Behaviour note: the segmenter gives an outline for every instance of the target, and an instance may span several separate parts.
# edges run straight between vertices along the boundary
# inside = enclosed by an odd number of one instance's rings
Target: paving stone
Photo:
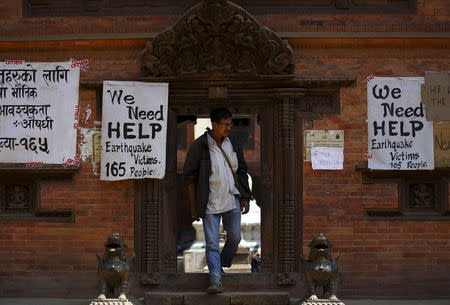
[[[216,294],[198,293],[189,293],[184,296],[184,305],[230,305],[230,301],[231,295],[227,293]]]
[[[231,305],[289,305],[289,294],[286,292],[232,292],[231,295]]]
[[[145,293],[144,300],[144,304],[147,305],[183,305],[184,293],[180,292],[147,292],[149,293]]]

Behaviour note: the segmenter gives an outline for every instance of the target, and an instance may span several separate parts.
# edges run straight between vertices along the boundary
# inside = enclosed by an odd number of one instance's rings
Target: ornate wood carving
[[[285,98],[281,104],[281,109],[279,112],[279,124],[280,122],[279,131],[279,135],[278,139],[281,146],[286,149],[292,149],[294,144],[294,123],[295,119],[294,106],[293,99]]]
[[[97,12],[102,10],[104,0],[83,0],[83,6],[86,11],[91,12]]]
[[[414,184],[409,184],[409,201],[408,199],[409,208],[435,208],[435,185],[431,183],[416,183]]]
[[[274,168],[275,164],[272,162],[265,162],[262,160],[274,160],[274,153],[273,144],[277,135],[274,124],[275,112],[269,107],[261,110],[260,115],[261,137],[261,162],[261,179],[262,195],[257,199],[263,208],[261,210],[261,244],[264,252],[263,256],[262,265],[263,272],[271,272],[274,268],[275,252],[276,252],[273,235],[275,235],[274,222],[274,216],[276,207],[272,204],[273,200],[273,189],[276,184],[274,181]]]
[[[150,286],[159,285],[160,283],[160,274],[156,273],[145,273],[141,275],[140,280],[141,284],[146,286]]]
[[[296,268],[296,249],[297,245],[296,236],[296,230],[297,226],[296,217],[296,205],[297,199],[295,195],[296,184],[293,172],[295,172],[296,166],[294,150],[295,119],[295,108],[293,98],[285,97],[279,106],[280,109],[278,113],[279,133],[278,140],[281,154],[279,162],[281,171],[278,173],[281,184],[282,191],[278,198],[278,268],[279,271],[285,273],[295,272]],[[284,283],[292,282],[285,279],[280,281]],[[286,173],[292,173],[287,176]]]
[[[278,273],[277,277],[278,281],[278,285],[293,285],[297,284],[298,281],[298,277],[296,273],[292,272],[288,272],[286,273]]]
[[[138,224],[135,228],[139,231],[135,238],[137,238],[136,242],[138,251],[139,251],[138,256],[140,260],[140,271],[144,274],[157,274],[160,270],[160,246],[161,242],[160,238],[161,234],[160,219],[161,221],[160,208],[160,181],[153,179],[145,179],[142,183],[136,182],[136,192],[138,208],[136,211],[136,221]]]
[[[164,179],[160,183],[160,222],[160,231],[159,243],[176,245],[176,237],[168,233],[173,231],[177,227],[176,220],[176,215],[174,212],[177,208],[177,199],[178,193],[173,191],[177,189],[177,137],[176,133],[177,127],[177,118],[175,114],[169,107],[168,114],[168,126],[166,160],[166,171]],[[177,259],[174,247],[161,247],[160,252],[160,272],[176,272]]]
[[[293,52],[287,41],[283,40],[268,28],[260,26],[254,18],[241,8],[225,0],[204,0],[186,13],[173,28],[169,28],[157,36],[153,41],[148,43],[142,54],[142,76],[174,76],[183,77],[226,76],[230,77],[243,76],[247,78],[253,78],[259,75],[281,75],[292,74],[294,69],[293,58]]]
[[[1,208],[0,213],[11,213],[30,212],[32,208],[31,205],[31,185],[21,184],[23,185],[0,185],[0,202]]]
[[[173,272],[176,268],[175,242],[173,242],[173,249],[164,246],[172,241],[173,237],[169,235],[170,230],[165,226],[164,222],[169,222],[168,217],[173,218],[172,209],[162,209],[168,205],[168,194],[172,193],[176,183],[169,171],[165,179],[160,181],[153,179],[146,179],[144,183],[138,185],[138,190],[142,201],[137,203],[140,205],[138,220],[140,224],[138,228],[140,231],[137,242],[141,251],[141,270],[143,274],[140,281],[145,285],[158,285],[161,272]]]
[[[21,221],[72,222],[74,219],[73,211],[69,210],[45,209],[41,207],[40,199],[41,197],[40,187],[42,183],[46,183],[54,181],[70,180],[72,175],[78,171],[79,167],[72,167],[48,166],[39,168],[25,167],[21,165],[0,167],[0,221]]]
[[[403,220],[407,221],[412,220],[421,220],[425,221],[434,220],[447,220],[450,215],[450,208],[447,193],[448,195],[449,172],[447,168],[442,169],[438,168],[420,177],[413,171],[407,171],[400,173],[394,170],[387,171],[373,170],[369,170],[366,165],[360,165],[355,168],[361,172],[364,184],[386,183],[398,185],[398,206],[395,208],[374,208],[366,209],[366,214],[369,220]]]
[[[350,0],[335,0],[335,7],[338,9],[349,9],[352,5],[352,1]]]
[[[284,196],[279,203],[278,207],[279,209],[279,218],[278,222],[279,232],[279,262],[280,270],[288,272],[291,271],[295,271],[296,264],[295,259],[296,249],[297,243],[295,238],[296,236],[295,231],[297,227],[296,222],[296,210],[295,208],[296,198],[285,193]]]
[[[160,221],[159,212],[159,203],[157,199],[152,201],[147,201],[143,202],[142,217],[142,227],[144,239],[143,252],[142,254],[144,263],[143,270],[148,273],[155,273],[159,272],[160,263],[159,250],[160,238],[159,219]]]
[[[336,113],[340,113],[338,90],[318,90],[319,92],[308,94],[301,98],[298,102],[298,111],[305,113],[327,114]]]

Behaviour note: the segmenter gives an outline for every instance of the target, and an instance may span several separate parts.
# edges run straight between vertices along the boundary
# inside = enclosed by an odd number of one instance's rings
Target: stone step
[[[144,300],[145,305],[289,305],[289,293],[278,291],[256,292],[234,292],[230,291],[219,294],[208,294],[205,292],[149,292],[145,293]]]
[[[376,299],[345,299],[344,301],[346,305],[450,305],[450,299],[445,299]],[[88,305],[93,299],[81,299],[59,298],[27,298],[25,297],[7,298],[0,296],[0,305]],[[143,305],[143,300],[137,299],[129,299],[135,305]],[[298,301],[294,302],[292,303],[298,305],[302,302]]]
[[[225,273],[250,273],[251,271],[251,265],[249,264],[237,264],[233,263],[233,264],[231,267],[227,268],[228,267],[223,267],[224,274]],[[208,273],[209,271],[208,267],[206,265],[203,270],[204,273]]]
[[[232,266],[228,268],[224,267],[223,269],[225,273],[250,273],[251,271],[251,265],[247,263],[241,264],[237,263],[233,263],[233,265]]]

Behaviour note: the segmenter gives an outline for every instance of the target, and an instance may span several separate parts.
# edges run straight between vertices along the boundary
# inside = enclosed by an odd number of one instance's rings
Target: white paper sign
[[[168,83],[163,83],[104,81],[103,88],[102,131],[101,180],[122,180],[126,179],[163,178],[165,173],[168,96]]]
[[[311,151],[311,156],[312,168],[315,170],[343,170],[343,147],[313,147]]]
[[[305,130],[304,135],[304,161],[311,161],[311,151],[312,147],[344,147],[344,130]]]
[[[78,106],[79,67],[71,67],[71,62],[28,62],[8,60],[0,63],[0,162],[15,163],[62,164],[76,159],[76,139],[78,123]]]
[[[421,86],[424,82],[424,78],[420,77],[376,77],[367,85],[368,105],[368,152],[373,157],[368,160],[368,168],[386,170],[434,170],[433,122],[427,121],[425,115],[424,108],[421,102]]]

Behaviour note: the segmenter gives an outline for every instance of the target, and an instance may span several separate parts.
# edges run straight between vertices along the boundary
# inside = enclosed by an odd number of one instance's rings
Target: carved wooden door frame
[[[265,192],[262,197],[261,224],[263,272],[256,274],[226,274],[223,279],[229,289],[238,290],[303,290],[300,273],[300,264],[302,253],[302,205],[303,119],[317,118],[320,113],[335,113],[339,111],[339,86],[349,85],[352,81],[309,81],[273,80],[269,81],[173,82],[170,85],[166,177],[162,180],[147,179],[136,183],[136,208],[135,247],[141,272],[140,283],[145,286],[151,286],[153,290],[203,290],[207,282],[207,274],[183,273],[176,273],[176,245],[174,228],[176,200],[173,196],[176,189],[177,178],[176,147],[176,115],[208,114],[213,107],[225,104],[235,116],[244,115],[259,115],[261,132],[261,179]],[[313,89],[318,86],[329,89]]]
[[[264,201],[261,212],[263,272],[248,274],[225,274],[223,283],[231,290],[274,290],[284,286],[286,290],[304,289],[299,280],[300,262],[302,247],[302,127],[304,118],[317,118],[323,113],[339,113],[339,87],[351,85],[354,80],[294,80],[294,53],[288,42],[266,27],[261,26],[247,11],[229,1],[221,0],[203,0],[185,13],[175,25],[165,30],[146,45],[141,58],[142,81],[169,82],[169,110],[166,175],[163,180],[147,180],[136,182],[135,247],[141,273],[140,284],[152,286],[152,290],[202,290],[206,287],[207,274],[176,273],[176,247],[173,212],[176,208],[173,194],[176,190],[176,116],[180,114],[209,114],[211,108],[218,105],[229,107],[234,115],[244,114],[259,115],[261,123],[261,179],[265,193],[257,200]]]

